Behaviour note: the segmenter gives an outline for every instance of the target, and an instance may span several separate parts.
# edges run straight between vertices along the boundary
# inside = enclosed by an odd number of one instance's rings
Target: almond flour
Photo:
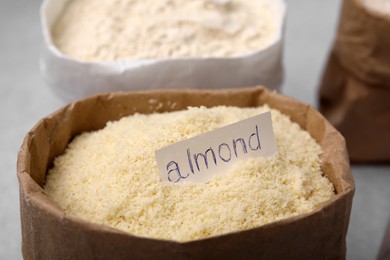
[[[53,40],[58,49],[66,55],[82,61],[101,61],[177,57],[228,57],[260,50],[270,44],[275,38],[276,32],[275,17],[269,5],[270,0],[114,0],[70,0],[66,6],[61,16],[52,30]]]
[[[256,227],[285,218],[311,212],[320,204],[335,196],[333,186],[321,173],[320,147],[311,136],[298,125],[278,111],[265,106],[257,108],[220,107],[209,108],[190,108],[184,111],[148,115],[136,114],[107,124],[104,129],[79,135],[69,145],[64,154],[55,159],[53,168],[49,171],[44,189],[48,196],[60,205],[68,215],[79,217],[85,220],[114,227],[138,236],[181,241],[188,241]],[[273,157],[260,159],[251,159],[240,162],[228,172],[202,184],[171,184],[161,183],[154,154],[155,150],[177,142],[270,110],[279,153]]]

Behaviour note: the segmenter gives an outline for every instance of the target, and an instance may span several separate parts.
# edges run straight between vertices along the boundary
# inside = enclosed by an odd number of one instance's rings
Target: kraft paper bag
[[[102,94],[70,104],[41,120],[37,124],[27,135],[19,153],[17,171],[20,187],[20,201],[22,232],[22,251],[25,259],[345,259],[346,251],[346,238],[355,186],[351,173],[344,138],[319,113],[309,106],[259,87],[252,88],[215,90],[173,90]],[[285,219],[252,229],[182,243],[174,241],[143,238],[106,226],[87,222],[75,217],[70,217],[44,193],[43,187],[48,169],[52,167],[53,159],[62,153],[71,139],[82,132],[96,130],[104,127],[107,121],[114,120],[136,113],[151,113],[186,109],[189,106],[205,106],[210,107],[220,105],[247,107],[259,106],[266,103],[288,115],[303,128],[308,131],[323,149],[322,160],[322,170],[335,187],[336,195],[310,213]],[[150,106],[149,99],[156,100],[163,105]],[[173,109],[172,102],[177,104]]]
[[[390,162],[390,36],[390,17],[374,11],[363,4],[362,0],[344,0],[337,36],[325,70],[319,92],[320,110],[328,120],[345,136],[351,161],[360,163],[377,162]]]

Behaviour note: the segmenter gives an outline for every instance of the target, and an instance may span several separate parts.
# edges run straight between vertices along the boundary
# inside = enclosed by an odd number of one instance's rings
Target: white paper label
[[[156,159],[162,182],[179,183],[189,182],[200,183],[209,180],[214,176],[228,172],[234,164],[241,160],[249,158],[271,156],[277,153],[277,148],[272,125],[271,112],[267,112],[218,129],[198,136],[181,141],[156,151]]]

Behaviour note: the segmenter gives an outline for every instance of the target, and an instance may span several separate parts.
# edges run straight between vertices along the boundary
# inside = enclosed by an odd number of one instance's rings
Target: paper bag
[[[390,36],[390,17],[368,9],[360,0],[344,0],[339,27],[336,39],[325,70],[319,92],[320,104],[320,110],[328,120],[345,136],[350,157],[352,162],[390,162]]]
[[[45,81],[59,96],[68,101],[89,96],[101,92],[127,90],[137,90],[171,88],[221,88],[242,87],[262,84],[271,89],[279,89],[283,79],[282,55],[284,38],[284,29],[286,5],[284,0],[273,0],[268,2],[275,15],[275,21],[276,31],[275,36],[271,43],[262,49],[251,53],[219,58],[214,57],[150,59],[138,60],[122,60],[107,62],[82,62],[65,55],[56,48],[52,40],[51,29],[64,8],[68,0],[44,0],[41,9],[41,22],[44,40],[44,44],[41,59],[41,71]]]
[[[319,113],[309,106],[261,88],[244,88],[246,89],[202,90],[174,90],[104,94],[70,104],[41,120],[27,135],[19,153],[18,162],[18,177],[20,185],[21,220],[22,224],[22,248],[24,259],[212,259],[344,259],[346,252],[345,241],[355,186],[351,173],[344,139]],[[210,107],[220,105],[247,107],[259,106],[266,103],[290,116],[292,120],[308,131],[323,149],[322,160],[322,170],[335,187],[336,195],[329,201],[324,203],[310,213],[285,219],[256,228],[188,242],[179,242],[138,237],[107,226],[87,222],[78,218],[69,216],[45,194],[43,188],[47,171],[52,165],[54,158],[63,153],[69,141],[80,132],[96,130],[104,127],[107,121],[136,113],[147,113],[187,109],[187,106],[205,106]],[[151,107],[148,101],[153,98],[164,106]],[[171,102],[176,102],[176,107],[172,109]]]

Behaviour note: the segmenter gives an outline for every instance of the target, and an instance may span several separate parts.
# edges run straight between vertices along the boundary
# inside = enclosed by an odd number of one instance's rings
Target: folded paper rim
[[[337,239],[344,242],[340,245],[341,251],[333,254],[345,254],[345,237],[347,232],[355,185],[351,172],[344,138],[340,134],[322,115],[310,106],[270,91],[261,87],[241,89],[207,90],[197,90],[189,89],[122,92],[102,94],[72,103],[60,109],[39,121],[25,138],[18,155],[17,170],[17,175],[19,182],[21,195],[22,227],[26,217],[27,206],[32,208],[37,212],[43,212],[51,218],[56,220],[57,224],[99,234],[109,234],[119,239],[131,239],[145,243],[155,243],[156,247],[171,246],[175,248],[197,248],[210,241],[235,239],[236,236],[248,238],[254,232],[269,232],[282,226],[287,226],[292,228],[301,221],[311,221],[319,216],[326,216],[332,212],[343,212],[341,216],[336,217],[342,222],[337,224],[341,235]],[[79,113],[83,105],[92,103],[103,108],[109,108],[108,102],[112,105],[120,104],[119,99],[126,100],[130,97],[134,99],[146,101],[151,98],[159,97],[163,100],[169,100],[170,95],[182,98],[182,103],[172,111],[179,109],[190,99],[197,98],[196,104],[190,105],[199,105],[209,102],[216,96],[232,97],[236,96],[236,99],[226,99],[226,104],[215,104],[210,106],[221,105],[227,105],[248,106],[248,101],[253,107],[266,103],[271,107],[275,108],[288,115],[311,134],[325,151],[322,155],[322,169],[334,186],[337,194],[330,200],[323,203],[310,213],[287,218],[258,227],[185,242],[170,240],[164,240],[137,236],[108,226],[88,222],[76,217],[69,216],[54,202],[46,195],[42,187],[45,180],[34,174],[37,172],[46,175],[49,164],[40,168],[33,165],[35,159],[46,155],[34,154],[34,149],[41,152],[41,148],[36,146],[39,131],[48,131],[44,142],[58,142],[50,132],[61,126],[61,123],[69,122],[66,118],[72,114]],[[136,112],[127,110],[125,114],[115,115],[121,117]],[[32,235],[22,231],[22,237]],[[157,108],[151,108],[147,113],[154,112]],[[147,101],[144,108],[148,109]]]
[[[363,0],[353,0],[358,8],[363,11],[370,14],[371,15],[380,18],[378,19],[387,20],[389,23],[390,21],[390,14],[385,14],[369,7],[368,5],[363,3],[365,1]]]
[[[337,33],[333,48],[339,58],[341,65],[357,78],[371,85],[390,89],[390,64],[389,60],[390,52],[387,47],[390,43],[390,15],[386,15],[370,8],[360,0],[344,0],[341,11],[339,24]]]

